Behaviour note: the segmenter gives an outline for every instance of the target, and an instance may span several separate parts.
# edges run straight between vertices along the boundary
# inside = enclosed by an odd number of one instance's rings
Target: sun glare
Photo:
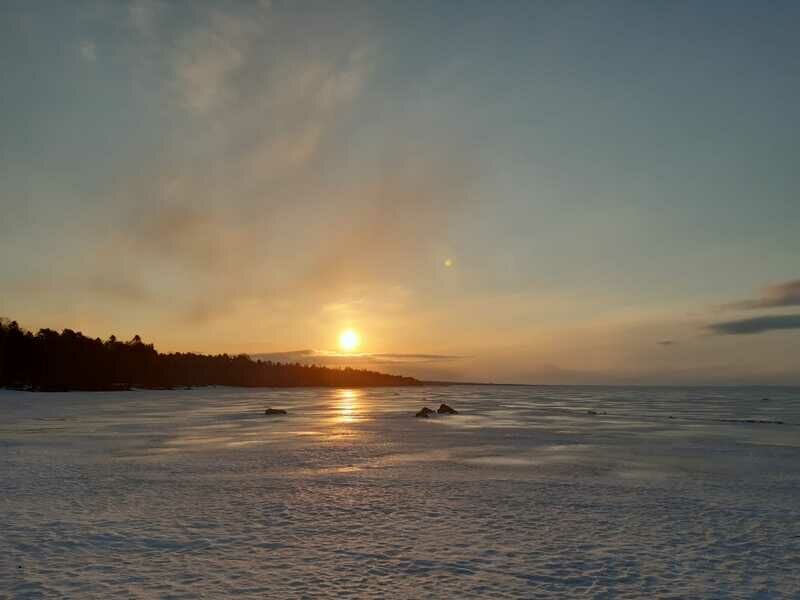
[[[342,332],[339,337],[339,344],[341,349],[346,352],[351,352],[358,348],[360,341],[358,333],[351,329],[349,329]]]

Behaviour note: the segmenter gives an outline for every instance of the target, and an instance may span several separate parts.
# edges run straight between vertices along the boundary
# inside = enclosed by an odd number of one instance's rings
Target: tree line
[[[159,353],[152,344],[144,343],[138,335],[127,341],[119,341],[112,335],[107,339],[91,338],[67,328],[60,332],[45,328],[35,334],[20,327],[17,322],[0,319],[0,386],[41,391],[106,390],[140,388],[165,388],[214,385],[249,387],[298,387],[313,386],[346,387],[420,385],[417,379],[365,370],[329,368],[312,365],[279,363],[270,361],[253,360],[245,354],[231,356],[227,354],[209,355],[190,353]]]

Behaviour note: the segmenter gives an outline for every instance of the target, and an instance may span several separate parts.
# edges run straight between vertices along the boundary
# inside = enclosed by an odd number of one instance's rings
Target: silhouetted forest
[[[327,368],[309,365],[276,363],[269,361],[255,361],[243,354],[232,356],[225,354],[211,356],[191,353],[158,353],[152,344],[145,344],[137,334],[131,341],[120,342],[113,335],[104,341],[99,338],[92,339],[69,329],[59,332],[43,328],[36,334],[24,330],[14,321],[0,320],[0,386],[45,391],[128,389],[132,387],[155,388],[214,385],[254,387],[288,387],[311,386],[351,387],[374,386],[404,386],[421,384],[416,379],[364,370]]]

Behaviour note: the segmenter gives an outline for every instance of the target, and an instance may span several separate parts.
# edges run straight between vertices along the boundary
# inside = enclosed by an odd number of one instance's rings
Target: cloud
[[[147,36],[152,36],[156,29],[156,25],[159,15],[164,9],[164,4],[157,0],[133,0],[129,6],[129,21],[132,28],[141,34]]]
[[[204,114],[233,99],[236,89],[232,82],[237,72],[243,67],[252,35],[259,33],[256,24],[234,16],[217,13],[211,16],[206,27],[199,28],[186,37],[175,58],[176,62],[175,66],[178,86],[186,106],[195,113]]]
[[[96,273],[88,278],[85,287],[87,291],[99,297],[116,302],[139,303],[149,300],[151,295],[142,282],[136,277],[129,274],[105,273]]]
[[[369,355],[376,360],[383,360],[391,362],[437,362],[459,360],[467,357],[459,355],[425,354],[401,354],[380,353]]]
[[[42,266],[37,311],[58,323],[81,317],[84,328],[103,328],[123,314],[129,323],[133,313],[159,333],[155,340],[168,349],[216,351],[220,346],[233,351],[304,347],[309,339],[320,343],[350,319],[376,340],[391,339],[398,350],[450,351],[435,339],[406,344],[384,331],[389,323],[413,324],[429,317],[421,311],[435,284],[448,291],[429,264],[477,198],[468,190],[479,172],[476,144],[462,143],[462,129],[439,128],[433,95],[383,86],[386,69],[393,67],[390,42],[383,37],[377,18],[355,19],[346,5],[322,5],[315,11],[297,11],[283,3],[196,3],[190,7],[158,0],[133,0],[122,4],[95,3],[84,32],[66,43],[72,59],[86,70],[106,59],[105,35],[95,39],[94,31],[114,30],[114,77],[124,76],[132,87],[138,133],[131,142],[129,159],[103,187],[103,201],[87,202],[80,219],[68,219],[69,227],[81,227],[81,235],[68,236],[81,253],[40,248],[41,261],[51,251],[63,265],[59,270],[83,274],[68,281],[69,293],[56,297],[49,264]],[[23,217],[42,230],[51,223],[30,207],[35,195],[14,209]],[[426,360],[445,364],[445,357],[375,357],[359,359],[404,364]],[[249,339],[236,348],[231,339]]]
[[[161,61],[163,110],[175,116],[163,135],[168,139],[155,165],[120,188],[115,243],[124,248],[150,288],[157,291],[153,301],[179,312],[178,319],[196,324],[228,319],[235,328],[234,314],[244,310],[310,321],[314,312],[333,305],[349,314],[365,314],[366,308],[353,306],[352,299],[371,297],[372,317],[391,311],[396,289],[420,280],[433,248],[446,236],[450,223],[465,214],[465,204],[473,200],[467,192],[479,172],[473,147],[444,138],[420,143],[419,125],[385,102],[363,119],[360,111],[383,92],[371,82],[382,58],[380,38],[362,23],[356,27],[343,12],[333,11],[303,15],[236,4],[226,13],[202,9],[184,27],[170,28],[167,14],[147,45]],[[312,45],[288,33],[299,28],[315,39]],[[364,141],[371,137],[381,140],[374,146]]]
[[[373,370],[382,372],[415,377],[424,380],[464,380],[464,367],[470,357],[445,354],[391,353],[375,353],[350,354],[333,351],[307,349],[295,351],[270,353],[250,353],[252,359],[286,363],[296,363],[337,368],[351,368]]]
[[[97,58],[96,53],[96,47],[95,43],[89,40],[83,40],[79,46],[79,53],[82,59],[88,62],[95,62]]]
[[[719,335],[748,335],[780,330],[800,329],[800,314],[795,315],[784,315],[766,316],[713,323],[707,327],[712,332]]]
[[[745,301],[728,304],[725,308],[744,309],[752,309],[795,306],[800,306],[800,279],[796,279],[781,283],[770,285],[763,289],[759,298]]]
[[[440,363],[458,360],[465,358],[464,356],[435,354],[369,353],[358,354],[308,349],[304,350],[270,353],[253,354],[252,358],[267,361],[310,364],[330,366],[347,366],[369,368],[376,366]]]

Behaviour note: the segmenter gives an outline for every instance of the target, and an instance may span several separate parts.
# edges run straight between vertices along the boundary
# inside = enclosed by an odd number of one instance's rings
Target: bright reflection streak
[[[341,424],[349,424],[361,420],[358,413],[360,403],[359,401],[363,394],[362,390],[348,389],[341,389],[336,391],[336,397],[337,401],[335,405],[336,413],[334,417],[334,422]]]

